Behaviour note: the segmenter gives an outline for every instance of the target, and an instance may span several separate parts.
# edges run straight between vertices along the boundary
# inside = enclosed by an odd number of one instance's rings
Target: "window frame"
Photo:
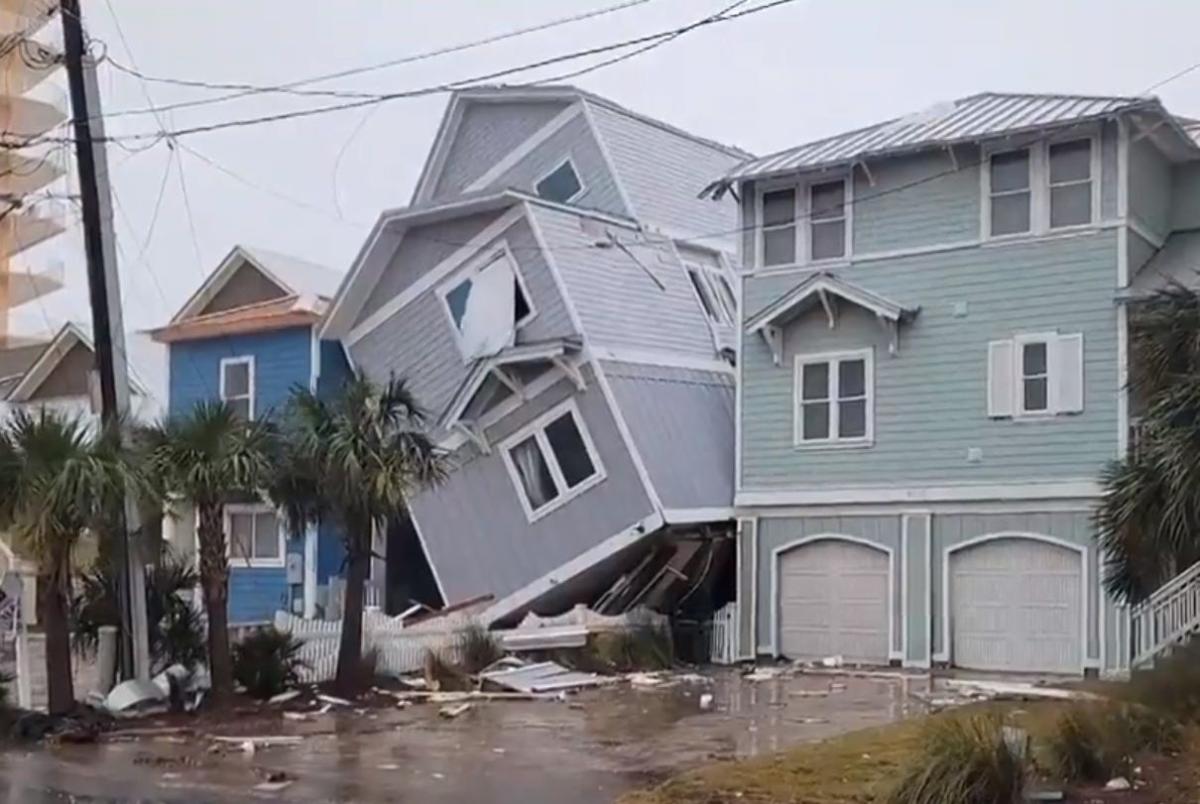
[[[586,193],[588,188],[578,167],[571,154],[562,160],[554,165],[554,167],[536,177],[532,183],[533,194],[540,199],[549,203],[570,204]],[[538,190],[538,185],[562,168],[569,165],[576,178],[579,189],[567,199],[561,201],[542,197]]]
[[[847,263],[853,258],[854,191],[853,169],[841,171],[835,171],[799,180],[786,180],[766,183],[755,191],[755,265],[757,269],[768,270],[785,269],[800,266],[814,266]],[[843,200],[843,254],[839,256],[817,259],[812,256],[812,192],[814,186],[834,183],[841,180],[844,189]],[[792,262],[765,265],[765,229],[763,224],[764,196],[771,193],[790,189],[794,191],[794,206],[792,225],[795,229],[795,249]],[[817,223],[827,223],[835,219],[826,219]],[[785,226],[781,224],[769,229],[779,229]]]
[[[1102,205],[1101,201],[1103,178],[1102,144],[1099,128],[1089,127],[1083,130],[1063,133],[1020,147],[1013,147],[1012,143],[1002,142],[984,146],[980,172],[981,206],[980,235],[984,242],[1000,242],[1067,233],[1095,228],[1102,221]],[[1063,144],[1087,140],[1089,147],[1090,216],[1088,222],[1055,227],[1050,227],[1051,213],[1050,146]],[[996,235],[991,234],[991,160],[993,156],[1020,150],[1029,151],[1030,179],[1030,227],[1028,231]]]
[[[498,448],[506,470],[514,486],[523,511],[529,523],[536,522],[602,482],[608,476],[575,398],[570,398],[547,411],[511,434],[498,444]],[[562,417],[565,413],[571,415],[594,469],[593,474],[572,488],[568,488],[545,431],[549,424]],[[540,507],[535,509],[528,498],[523,482],[511,455],[512,448],[529,438],[533,436],[558,493],[555,497]]]
[[[230,503],[224,505],[222,514],[225,537],[225,546],[226,558],[232,569],[240,568],[284,568],[286,563],[287,540],[284,525],[278,509],[268,503]],[[251,517],[255,529],[252,533],[251,544],[253,549],[257,515],[269,513],[275,517],[278,546],[278,556],[273,558],[261,558],[237,555],[233,552],[232,519],[234,515],[247,515]]]
[[[474,276],[500,258],[506,258],[511,265],[515,279],[529,309],[529,313],[513,323],[515,330],[519,330],[536,318],[538,312],[519,266],[506,240],[483,251],[452,274],[437,287],[436,293],[460,355],[466,363],[474,360],[466,356],[462,341],[462,333],[454,318],[448,299],[449,293],[466,279]]]
[[[723,268],[691,260],[681,260],[694,296],[706,321],[712,326],[731,327],[736,326],[737,314],[737,295],[733,285]],[[700,292],[706,292],[710,298],[716,318],[710,317],[707,312],[707,306],[700,296]],[[723,281],[727,284],[730,299],[726,300],[722,291],[716,284]],[[698,275],[703,291],[690,278],[692,274]],[[727,301],[732,303],[732,307],[727,307]]]
[[[872,447],[874,443],[875,390],[874,375],[874,349],[869,347],[864,349],[796,354],[793,361],[793,447],[798,450],[822,450]],[[842,361],[862,360],[864,364],[865,417],[864,436],[843,439],[837,435],[840,417],[839,390],[839,366]],[[803,368],[808,365],[828,363],[829,436],[824,439],[803,439]]]
[[[254,421],[256,417],[256,363],[254,355],[240,355],[221,358],[219,362],[219,379],[218,388],[220,401],[226,405],[232,400],[239,400],[246,399],[249,403],[249,410],[248,421]],[[246,365],[248,373],[248,389],[246,394],[232,397],[227,395],[226,368],[238,365]]]
[[[1017,333],[1012,338],[1014,346],[1013,364],[1013,378],[1015,382],[1013,411],[1012,418],[1016,420],[1046,419],[1059,415],[1055,409],[1052,384],[1058,381],[1058,369],[1054,355],[1059,334],[1056,330],[1031,333]],[[1041,410],[1025,410],[1025,390],[1024,347],[1028,344],[1040,344],[1044,345],[1046,356],[1045,378],[1046,382],[1046,408]]]

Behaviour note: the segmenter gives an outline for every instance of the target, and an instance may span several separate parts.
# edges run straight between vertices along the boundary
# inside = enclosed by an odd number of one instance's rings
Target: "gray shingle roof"
[[[812,142],[742,163],[714,186],[726,186],[742,179],[809,169],[854,161],[866,157],[897,153],[1037,129],[1049,126],[1100,118],[1140,109],[1155,111],[1168,117],[1160,102],[1154,97],[1105,97],[1066,95],[979,93],[956,101],[939,104],[921,112]]]

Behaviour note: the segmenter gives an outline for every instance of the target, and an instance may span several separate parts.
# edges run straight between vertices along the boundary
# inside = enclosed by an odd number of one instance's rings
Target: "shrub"
[[[1176,750],[1181,744],[1182,730],[1178,723],[1160,713],[1138,705],[1107,703],[1074,706],[1062,713],[1048,739],[1047,747],[1052,770],[1066,781],[1103,782],[1117,776],[1128,776],[1133,768],[1135,755],[1142,751],[1161,753]]]
[[[1135,671],[1123,689],[1124,697],[1129,700],[1170,715],[1183,722],[1200,722],[1200,637],[1174,649],[1168,656],[1157,659],[1154,668]]]
[[[437,691],[467,691],[474,688],[471,679],[451,661],[440,652],[433,650],[427,650],[425,655],[424,668],[424,677],[430,689]]]
[[[1024,745],[1015,745],[1008,739],[1002,721],[991,714],[936,718],[926,730],[923,750],[887,797],[888,804],[1011,804],[1021,800],[1028,767],[1028,760]]]
[[[674,658],[673,645],[669,631],[663,628],[646,625],[594,634],[589,641],[589,650],[602,666],[609,671],[625,672],[662,670],[671,668]]]
[[[478,622],[471,622],[457,633],[456,645],[460,661],[459,669],[466,674],[477,674],[505,655],[498,639]]]
[[[252,633],[235,645],[233,652],[233,671],[235,681],[246,689],[251,696],[260,699],[267,699],[299,684],[299,670],[307,665],[297,656],[304,642],[272,628],[267,628]]]
[[[16,679],[14,675],[5,671],[0,671],[0,711],[9,708],[11,699],[10,689],[9,685]]]

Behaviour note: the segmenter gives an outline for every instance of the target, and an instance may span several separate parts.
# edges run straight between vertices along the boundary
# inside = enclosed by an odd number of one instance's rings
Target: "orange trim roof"
[[[320,322],[327,304],[327,300],[308,297],[307,302],[304,298],[293,295],[287,297],[194,317],[151,331],[152,338],[159,343],[169,343],[210,337],[276,330],[294,326],[313,325]]]

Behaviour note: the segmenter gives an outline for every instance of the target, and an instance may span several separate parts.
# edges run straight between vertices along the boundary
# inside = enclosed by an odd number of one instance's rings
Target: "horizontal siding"
[[[534,193],[534,184],[569,157],[585,189],[576,199],[571,201],[572,205],[628,217],[631,213],[622,200],[616,182],[585,116],[580,114],[543,142],[532,152],[492,183],[494,188],[514,188]]]
[[[1128,204],[1130,216],[1138,220],[1156,234],[1163,238],[1169,233],[1171,224],[1171,201],[1172,169],[1169,161],[1156,147],[1151,139],[1132,139],[1129,148],[1129,166],[1130,180]]]
[[[777,594],[772,584],[772,568],[774,561],[774,551],[793,542],[813,536],[833,534],[852,537],[889,549],[894,557],[893,599],[892,610],[896,640],[901,635],[900,620],[901,605],[900,600],[900,544],[901,528],[899,516],[830,516],[826,517],[762,517],[757,520],[758,565],[757,618],[758,644],[765,647],[772,643],[773,614],[777,604]],[[891,649],[899,650],[898,641]]]
[[[286,581],[286,571],[282,568],[235,567],[231,567],[229,581],[229,619],[231,624],[271,622],[277,610],[288,610],[289,590]]]
[[[169,411],[171,415],[183,414],[191,410],[197,402],[220,399],[220,361],[224,358],[252,355],[255,359],[255,415],[260,417],[272,412],[281,414],[295,386],[309,386],[312,349],[310,327],[294,327],[273,332],[238,335],[175,343],[170,346]]]
[[[1171,220],[1172,231],[1200,228],[1200,161],[1174,166],[1172,175]]]
[[[912,248],[941,243],[959,242],[979,238],[981,194],[980,186],[979,149],[975,147],[959,147],[954,150],[961,169],[954,171],[954,162],[948,152],[940,150],[869,165],[871,183],[862,169],[855,171],[854,204],[852,210],[853,254],[862,254]]]
[[[991,534],[1006,532],[1039,534],[1087,548],[1088,584],[1088,613],[1089,625],[1086,655],[1097,659],[1099,655],[1099,590],[1098,586],[1099,554],[1095,541],[1095,533],[1090,512],[1037,512],[1036,503],[1030,503],[1031,511],[1007,514],[938,514],[933,516],[931,566],[934,585],[932,591],[933,613],[933,641],[935,653],[944,652],[944,569],[947,549],[967,541]]]
[[[451,323],[435,287],[420,296],[350,348],[352,358],[358,367],[377,380],[383,380],[392,375],[406,379],[421,405],[433,416],[439,416],[470,369],[457,345]],[[520,220],[485,248],[505,240],[509,245],[537,313],[518,333],[518,343],[574,334],[567,312],[552,275],[526,221]]]
[[[740,158],[602,105],[591,103],[593,118],[615,166],[619,180],[629,196],[636,217],[644,223],[666,228],[673,234],[684,233],[710,246],[731,250],[736,240],[737,202],[727,194],[720,202],[699,198],[701,190],[741,162]]]
[[[615,363],[605,363],[604,371],[662,504],[668,508],[689,508],[731,506],[733,489],[734,425],[734,381],[731,375],[676,368]]]
[[[494,164],[529,138],[567,106],[561,102],[468,102],[444,163],[444,168],[432,196],[437,199],[453,196],[482,175]]]
[[[612,231],[622,242],[633,244],[641,265],[619,248],[594,248],[594,239],[581,232],[581,218],[575,214],[533,205],[533,214],[560,271],[572,303],[579,313],[582,328],[592,346],[667,351],[689,356],[712,357],[716,354],[712,334],[685,271],[668,243],[637,245],[639,236],[633,231],[611,226]],[[647,274],[647,269],[665,287],[661,288]]]
[[[889,357],[884,330],[862,310],[842,302],[838,327],[829,329],[823,315],[808,314],[787,327],[785,365],[776,367],[762,338],[746,336],[743,345],[743,486],[750,490],[1018,480],[1037,478],[1091,478],[1116,453],[1116,313],[1113,300],[1116,272],[1116,233],[1105,231],[1076,237],[953,251],[853,266],[837,273],[877,293],[922,309],[915,320],[901,327],[899,354]],[[989,419],[986,414],[986,353],[989,340],[1052,330],[1085,333],[1085,409],[1083,414],[1029,422]],[[865,450],[799,451],[792,448],[793,355],[870,346],[875,350],[875,445]],[[746,279],[746,307],[751,315],[801,281],[803,276],[792,274]],[[982,448],[982,463],[966,463],[967,447]],[[958,303],[966,304],[966,316],[954,316]]]
[[[460,463],[442,485],[413,497],[411,506],[431,562],[443,586],[448,603],[487,593],[503,598],[651,514],[652,508],[604,396],[588,370],[586,390],[577,393],[568,381],[558,383],[489,430],[493,445],[552,407],[573,396],[605,469],[606,479],[533,524],[527,521],[512,477],[508,474],[498,449],[484,456],[466,447],[455,456]]]
[[[393,256],[388,260],[379,278],[367,297],[355,323],[360,323],[389,302],[432,269],[456,252],[504,212],[490,212],[466,216],[443,222],[415,228],[405,232]]]

